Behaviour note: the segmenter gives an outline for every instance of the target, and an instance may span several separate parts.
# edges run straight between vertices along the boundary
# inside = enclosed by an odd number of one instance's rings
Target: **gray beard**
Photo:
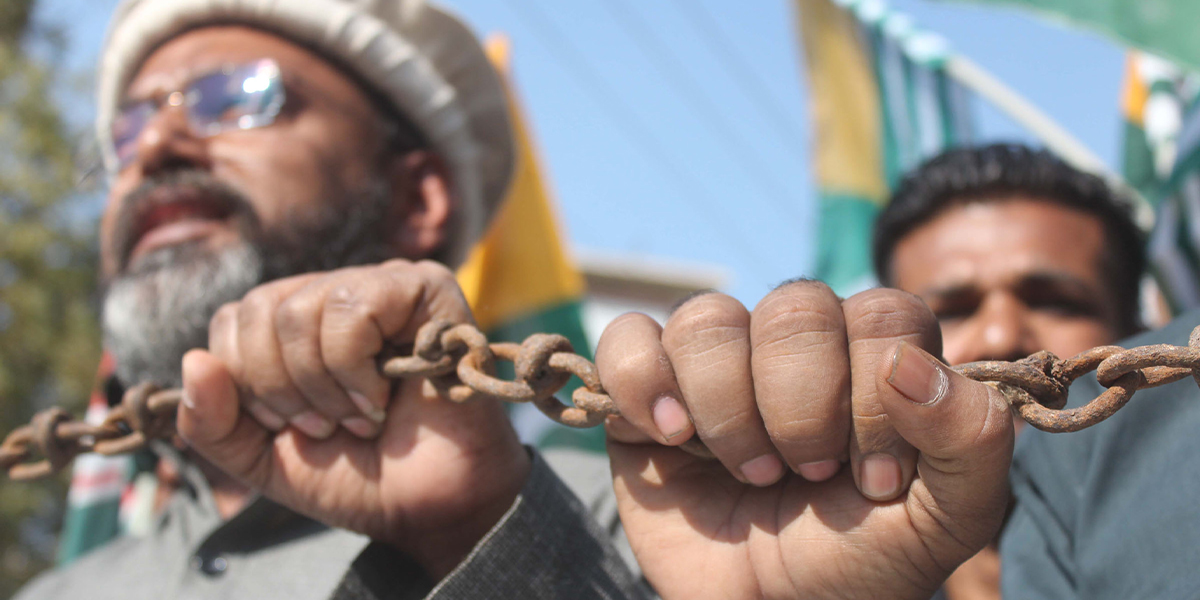
[[[147,257],[137,275],[116,279],[106,292],[103,308],[103,325],[106,347],[114,354],[118,378],[124,383],[151,382],[164,387],[178,387],[182,385],[180,360],[188,350],[207,347],[209,319],[223,304],[240,299],[263,280],[264,262],[260,253],[248,243],[214,253],[205,253],[194,245],[165,249]]]
[[[207,348],[209,320],[222,305],[242,299],[249,291],[263,283],[308,272],[326,271],[348,266],[377,263],[393,257],[388,243],[387,216],[392,200],[390,189],[383,180],[369,182],[341,204],[329,206],[312,223],[288,222],[277,231],[253,233],[256,227],[246,227],[240,244],[214,253],[199,244],[186,244],[157,251],[138,260],[135,266],[107,283],[104,295],[102,321],[105,345],[116,361],[118,379],[126,386],[148,381],[165,388],[182,386],[181,360],[190,349]]]

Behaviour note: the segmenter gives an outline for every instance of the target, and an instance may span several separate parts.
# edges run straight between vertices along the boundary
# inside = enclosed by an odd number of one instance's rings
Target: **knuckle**
[[[872,408],[860,409],[856,405],[853,426],[856,445],[860,454],[865,456],[876,451],[882,451],[896,446],[897,442],[903,439],[895,429],[889,417],[881,410],[876,411]]]
[[[232,357],[228,355],[229,343],[236,338],[236,332],[231,332],[231,329],[236,327],[239,308],[239,302],[230,302],[222,306],[217,310],[209,321],[208,338],[208,347],[210,352],[227,361]]]
[[[620,315],[611,321],[607,328],[616,330],[634,327],[640,327],[652,323],[657,328],[657,323],[654,319],[643,313],[637,312],[627,312]]]
[[[784,421],[767,421],[766,426],[770,438],[779,445],[816,450],[834,449],[837,445],[844,445],[848,433],[845,426],[845,420],[835,415],[815,416],[797,418]]]
[[[656,337],[660,334],[661,329],[654,320],[645,314],[634,312],[627,312],[610,321],[602,333],[597,348],[609,349],[609,345],[618,342],[626,342],[626,335],[635,335],[644,328],[648,331],[653,331]]]
[[[1014,412],[998,390],[986,388],[981,391],[986,394],[987,399],[985,417],[963,447],[968,448],[991,447],[995,439],[1006,437],[1011,426]]]
[[[352,285],[348,283],[341,283],[332,287],[329,291],[323,309],[330,311],[353,313],[361,312],[367,310],[367,304],[362,285]]]
[[[877,402],[873,401],[857,401],[853,403],[852,412],[856,426],[867,427],[890,425],[890,419],[881,403]]]
[[[401,258],[393,258],[379,264],[379,268],[386,270],[397,270],[401,271],[410,270],[422,262],[433,262],[431,261],[422,261],[415,263],[409,260]]]
[[[767,298],[756,308],[752,319],[755,331],[768,339],[787,337],[800,333],[835,334],[844,335],[845,325],[841,308],[833,297],[804,293],[799,294],[778,294]]]
[[[797,430],[772,430],[768,428],[767,433],[775,447],[779,449],[793,467],[803,463],[827,460],[832,457],[837,461],[851,453],[846,446],[851,433],[844,431],[834,431],[827,428],[805,432]]]
[[[694,291],[677,300],[673,306],[668,310],[668,318],[676,313],[680,309],[689,303],[698,298],[711,294],[718,294],[717,290],[711,289],[703,289]]]
[[[275,409],[288,406],[296,395],[289,381],[284,377],[277,373],[267,369],[257,369],[245,375],[249,378],[244,384],[255,398],[270,402]]]
[[[239,302],[229,302],[221,306],[214,314],[209,322],[210,332],[220,331],[224,329],[231,321],[235,322],[239,311]]]
[[[863,292],[847,300],[844,304],[845,319],[855,330],[857,338],[884,338],[935,329],[939,326],[931,310],[916,296],[907,292],[891,289],[876,289]]]
[[[706,418],[700,413],[693,415],[698,430],[706,441],[712,441],[722,444],[727,444],[742,440],[753,433],[756,421],[760,418],[756,410],[752,408],[739,409],[719,416]],[[761,430],[757,435],[761,435]]]
[[[242,299],[240,309],[238,313],[240,319],[251,318],[257,319],[265,313],[271,312],[275,305],[275,299],[269,289],[261,286],[252,290]]]
[[[322,335],[320,342],[319,353],[320,361],[329,374],[336,376],[343,376],[349,373],[361,373],[370,357],[378,353],[379,346],[372,342],[367,342],[362,335],[352,330],[335,331],[329,335]]]
[[[448,267],[441,263],[431,260],[426,259],[415,263],[415,267],[422,273],[431,279],[436,280],[455,280],[455,275]]]
[[[781,293],[792,293],[805,291],[830,297],[836,301],[837,297],[832,288],[822,281],[814,279],[800,278],[783,282],[774,289],[768,296]]]
[[[711,333],[724,333],[731,329],[745,329],[749,324],[750,316],[747,310],[736,300],[723,294],[711,293],[694,299],[683,306],[671,317],[664,329],[664,343],[669,338],[676,339],[683,338],[704,337]]]
[[[298,336],[308,329],[309,325],[313,323],[316,311],[315,303],[312,298],[298,295],[287,299],[280,304],[274,314],[274,325],[281,338],[292,338]]]
[[[669,362],[664,355],[652,348],[636,348],[622,354],[610,363],[613,377],[619,381],[636,382],[653,381],[672,374]]]
[[[846,330],[841,308],[834,297],[826,295],[818,290],[816,295],[809,293],[776,295],[763,301],[752,316],[751,339],[755,364],[767,367],[812,369],[824,364],[828,370],[843,360],[847,353]]]

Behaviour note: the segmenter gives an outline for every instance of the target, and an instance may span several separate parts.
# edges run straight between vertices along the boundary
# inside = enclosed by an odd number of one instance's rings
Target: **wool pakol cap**
[[[482,233],[507,190],[515,159],[504,89],[477,38],[459,18],[442,8],[423,0],[123,0],[116,10],[107,35],[99,70],[97,131],[107,169],[114,174],[117,162],[110,128],[126,88],[144,60],[160,45],[185,31],[212,24],[241,24],[270,32],[316,50],[348,68],[394,104],[395,108],[419,129],[439,155],[449,163],[457,202],[457,236],[447,250],[446,262],[453,267],[461,263]]]

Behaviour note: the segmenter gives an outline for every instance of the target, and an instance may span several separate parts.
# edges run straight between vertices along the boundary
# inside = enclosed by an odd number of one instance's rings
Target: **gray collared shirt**
[[[1200,569],[1195,568],[1200,547],[1200,513],[1196,510],[1200,487],[1200,395],[1195,380],[1189,379],[1142,391],[1110,419],[1080,432],[1063,434],[1029,431],[1020,436],[1011,474],[1017,502],[1000,544],[1002,559],[1002,590],[1005,598],[1071,600],[1179,599],[1200,597]],[[1191,329],[1200,323],[1200,311],[1190,311],[1162,329],[1122,342],[1127,347],[1163,343],[1187,346]],[[1093,373],[1076,381],[1070,388],[1068,407],[1079,407],[1105,391]]]

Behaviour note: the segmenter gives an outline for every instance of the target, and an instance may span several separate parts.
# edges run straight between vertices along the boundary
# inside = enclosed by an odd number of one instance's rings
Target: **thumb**
[[[1009,404],[997,390],[958,374],[916,346],[903,342],[884,354],[876,375],[880,401],[898,433],[920,452],[918,467],[919,482],[914,483],[908,499],[909,505],[934,518],[952,537],[944,541],[951,546],[974,546],[971,554],[988,543],[999,530],[1009,499],[1008,473],[1012,457],[1014,430]]]
[[[272,434],[240,408],[238,391],[232,376],[221,360],[204,350],[192,350],[183,357],[183,400],[178,410],[177,429],[191,447],[224,472],[258,489],[266,482],[272,463],[268,455],[272,450]]]

